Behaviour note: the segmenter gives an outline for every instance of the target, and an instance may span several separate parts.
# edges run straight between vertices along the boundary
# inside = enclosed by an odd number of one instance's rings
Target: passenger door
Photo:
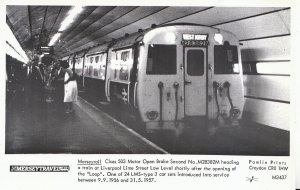
[[[185,65],[184,79],[185,89],[185,116],[205,116],[206,114],[207,89],[206,74],[206,48],[196,47],[186,47],[184,51],[185,53],[184,59]]]

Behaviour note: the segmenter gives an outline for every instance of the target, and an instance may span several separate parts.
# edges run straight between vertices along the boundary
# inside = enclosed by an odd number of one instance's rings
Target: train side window
[[[119,79],[122,80],[128,80],[129,78],[129,71],[132,64],[133,63],[129,62],[130,58],[130,51],[128,50],[129,51],[125,51],[121,52],[121,58],[119,74]]]
[[[128,66],[126,65],[121,65],[121,67],[119,71],[119,76],[120,80],[128,80],[129,72]]]
[[[99,67],[99,78],[103,80],[105,79],[105,72],[106,66],[105,68],[106,60],[106,54],[100,54],[99,57],[100,62]]]
[[[115,56],[116,54],[116,60],[119,60],[120,58],[120,53],[118,52],[116,52]]]
[[[193,76],[200,76],[204,74],[204,52],[201,50],[188,50],[187,55],[187,74]]]
[[[99,56],[96,56],[95,58],[95,62],[98,63],[99,61]]]
[[[130,53],[129,55],[130,52],[129,51],[125,51],[121,53],[121,60],[123,61],[127,61],[129,58]]]
[[[116,58],[111,60],[112,75],[114,79],[115,80],[128,81],[130,77],[130,69],[131,71],[133,61],[131,56],[131,49],[126,49],[128,50],[121,50],[111,53],[113,54],[112,56]],[[103,72],[103,77],[105,74],[105,65],[104,63]],[[106,57],[107,55],[105,54],[103,58],[103,59],[105,63]]]
[[[99,64],[98,62],[99,60],[99,56],[97,56],[96,55],[95,60],[93,67],[93,73],[94,77],[98,77],[98,68],[97,68]]]
[[[88,69],[88,75],[91,76],[92,76],[93,67],[93,63],[92,65],[94,58],[95,57],[90,57],[90,61]]]
[[[149,74],[176,74],[176,64],[177,66],[176,59],[176,45],[149,45],[148,52],[147,68],[146,73]]]
[[[234,46],[227,44],[223,45],[218,45],[214,46],[214,70],[215,74],[230,74],[239,73],[238,54],[237,50],[237,46]]]

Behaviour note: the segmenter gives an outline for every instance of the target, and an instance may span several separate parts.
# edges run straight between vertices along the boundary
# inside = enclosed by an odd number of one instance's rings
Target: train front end
[[[239,46],[239,42],[235,36],[228,32],[209,27],[192,25],[171,25],[156,28],[150,31],[145,34],[140,46],[138,72],[138,82],[136,95],[138,104],[138,108],[141,118],[145,122],[148,129],[166,129],[181,126],[186,122],[192,121],[196,121],[198,125],[231,126],[238,125],[240,119],[242,114],[244,102],[243,87],[242,69]]]

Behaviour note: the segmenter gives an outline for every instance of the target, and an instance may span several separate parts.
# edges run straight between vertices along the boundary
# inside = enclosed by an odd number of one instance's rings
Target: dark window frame
[[[128,48],[130,49],[123,49],[117,50],[113,52],[115,55],[115,59],[114,61],[119,61],[119,69],[115,69],[113,70],[114,74],[113,75],[115,80],[119,81],[128,82],[130,78],[130,69],[131,71],[130,65],[126,62],[129,60],[134,58],[130,57],[130,51],[132,51],[132,49]],[[102,68],[106,69],[106,67],[107,66],[103,65],[104,67]],[[123,69],[123,67],[126,67],[126,69]],[[113,62],[111,63],[114,64]],[[104,54],[103,55],[104,57]],[[113,56],[114,58],[114,55]],[[125,63],[127,64],[124,64]]]
[[[205,63],[205,52],[201,49],[188,49],[187,52],[187,64],[186,68],[187,66],[186,73],[190,76],[203,76],[205,72],[204,69],[205,65],[204,67]],[[202,72],[198,73],[190,73],[189,70],[190,72],[189,68],[191,68],[189,62],[190,64],[189,57],[189,53],[192,52],[194,51],[195,52],[199,51],[197,52],[201,52],[202,60],[201,58],[202,63],[198,64],[203,67],[200,68],[203,70],[199,70]],[[197,71],[198,68],[193,67],[191,70],[192,71]]]
[[[93,63],[94,59],[94,57],[92,55],[90,58],[90,63]]]
[[[219,75],[223,75],[240,74],[240,72],[243,72],[239,66],[239,72],[234,72],[234,71],[233,67],[235,63],[239,65],[239,63],[238,46],[234,45],[224,44],[226,45],[215,45],[214,48],[214,74]],[[235,54],[231,56],[233,60],[230,62],[229,63],[228,56],[228,50],[230,50]],[[219,58],[218,60],[219,56],[223,56],[222,62]],[[225,55],[226,57],[225,59],[224,57]],[[229,70],[230,68],[230,72]]]
[[[98,55],[96,56],[95,57],[95,63],[98,63],[100,59],[100,56]]]
[[[149,75],[176,75],[177,73],[177,45],[175,44],[150,44],[148,47],[147,63],[146,68],[146,74]],[[164,64],[160,64],[163,62],[164,63],[168,63],[168,61],[169,61],[169,64],[165,64],[166,67],[160,67]],[[152,60],[151,70],[149,70],[150,66],[150,60]],[[168,52],[171,55],[167,55]],[[167,60],[167,59],[171,59],[171,60]]]

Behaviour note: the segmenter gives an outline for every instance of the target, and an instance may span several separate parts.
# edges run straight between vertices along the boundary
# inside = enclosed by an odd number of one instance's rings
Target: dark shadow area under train
[[[105,100],[97,99],[87,93],[81,92],[80,96],[101,110],[112,116],[151,141],[171,154],[195,154],[218,155],[242,155],[265,156],[288,156],[290,153],[290,134],[288,131],[282,130],[267,126],[262,125],[249,121],[248,118],[243,118],[240,126],[236,127],[218,127],[213,134],[201,118],[190,118],[184,122],[184,127],[175,127],[172,129],[161,129],[148,131],[135,115],[131,113],[127,108],[120,106],[115,107],[106,103]]]

